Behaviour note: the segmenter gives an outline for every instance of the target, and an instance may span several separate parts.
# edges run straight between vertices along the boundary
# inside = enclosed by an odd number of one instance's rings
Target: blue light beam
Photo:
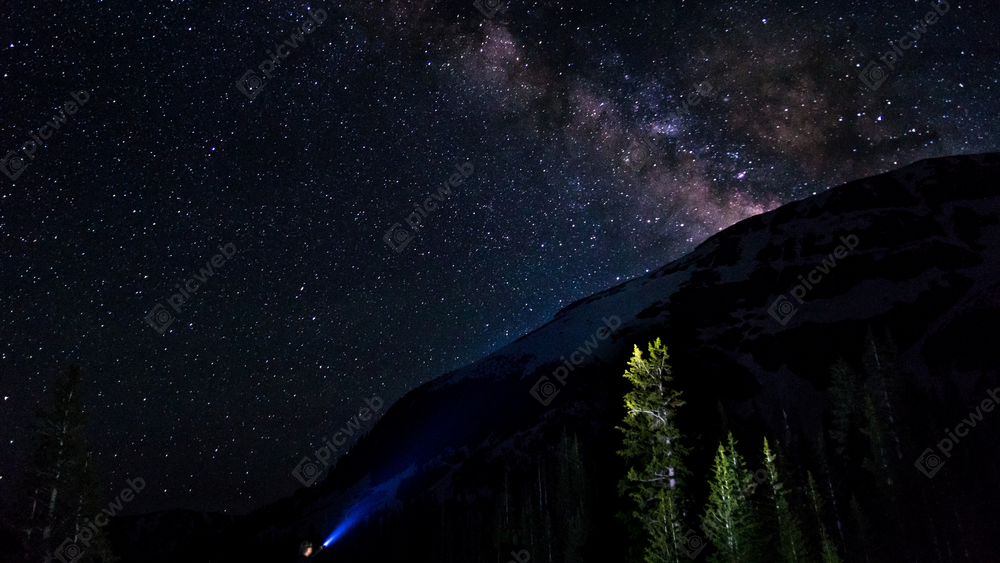
[[[324,549],[340,538],[363,517],[371,513],[377,503],[376,501],[382,499],[386,493],[382,491],[373,493],[368,497],[358,502],[347,514],[340,523],[333,531],[323,544]]]

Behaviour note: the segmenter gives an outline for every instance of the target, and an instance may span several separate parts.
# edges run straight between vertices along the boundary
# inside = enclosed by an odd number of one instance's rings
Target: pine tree
[[[702,527],[710,532],[710,539],[717,551],[711,556],[710,563],[745,563],[759,560],[758,526],[750,502],[750,495],[754,489],[753,475],[745,468],[745,462],[735,447],[736,443],[731,433],[728,433],[728,449],[720,443],[713,467],[714,479],[710,484],[710,492]]]
[[[844,535],[844,525],[840,514],[834,482],[835,481],[834,470],[828,462],[826,441],[822,432],[818,432],[813,443],[813,453],[820,472],[821,486],[824,486],[832,505],[832,510],[836,531],[836,536],[839,537],[842,545],[846,542]]]
[[[822,502],[817,492],[815,483],[811,473],[807,471],[807,484],[812,503],[817,521],[820,540],[820,551],[823,563],[843,563],[834,544],[827,533],[823,520],[822,511]]]
[[[890,438],[883,418],[880,413],[870,392],[865,392],[863,399],[863,415],[864,425],[859,429],[861,434],[868,438],[868,453],[862,461],[862,467],[876,477],[876,482],[879,489],[888,497],[889,493],[887,487],[893,484],[892,468],[889,463]]]
[[[493,522],[491,527],[494,551],[498,553],[505,553],[509,547],[517,544],[517,535],[510,521],[510,509],[509,470],[505,467],[503,484],[503,488],[494,499],[493,507],[494,511],[493,518]]]
[[[118,557],[114,556],[109,539],[106,534],[107,528],[103,527],[90,526],[92,519],[99,520],[97,517],[107,505],[102,503],[101,485],[97,469],[91,454],[88,451],[80,477],[80,494],[77,506],[78,536],[73,540],[78,542],[82,541],[82,527],[89,526],[91,531],[95,529],[99,530],[92,539],[88,541],[87,551],[78,563],[86,563],[100,561],[105,563],[117,561]]]
[[[898,429],[902,426],[897,416],[900,411],[897,396],[901,384],[897,368],[898,360],[894,346],[889,346],[877,340],[869,327],[865,342],[865,349],[862,360],[867,376],[862,386],[862,411],[860,432],[867,440],[867,448],[861,467],[872,475],[880,498],[873,511],[879,523],[879,534],[889,541],[900,545],[905,559],[910,559],[903,516],[899,509],[900,496],[898,472],[902,455],[901,442]],[[885,546],[884,540],[878,546]]]
[[[788,501],[788,492],[779,478],[777,468],[777,457],[770,449],[765,436],[763,448],[764,460],[770,486],[770,502],[775,513],[778,529],[778,551],[783,562],[790,563],[798,563],[807,559],[806,554],[805,542],[799,519],[793,512]]]
[[[862,357],[862,362],[871,381],[871,391],[875,399],[875,403],[880,406],[884,413],[886,430],[891,440],[892,453],[899,459],[903,458],[900,434],[900,396],[905,385],[899,372],[899,362],[898,353],[886,328],[886,342],[878,342],[869,326],[865,342],[865,350]]]
[[[634,389],[625,396],[626,414],[624,419],[625,427],[618,427],[624,434],[624,449],[617,452],[632,464],[625,478],[619,482],[620,494],[627,493],[637,507],[631,514],[633,521],[637,521],[645,532],[644,560],[648,563],[681,562],[683,554],[680,550],[683,532],[682,511],[683,498],[679,486],[686,473],[682,460],[688,451],[679,443],[682,438],[673,421],[678,408],[684,405],[680,392],[666,385],[672,381],[671,370],[666,361],[669,357],[666,349],[658,338],[648,345],[649,360],[644,360],[638,346],[634,346],[634,352],[624,376],[632,383]]]
[[[834,449],[836,454],[846,461],[851,459],[851,441],[852,429],[857,427],[860,415],[859,386],[858,376],[850,367],[843,358],[839,358],[830,368],[831,376],[830,401],[831,426],[829,433],[834,443]]]
[[[540,545],[544,557],[551,561],[553,556],[554,546],[550,501],[549,498],[548,481],[546,477],[548,472],[545,468],[544,459],[540,459],[537,467],[538,485],[538,524],[539,528],[538,533],[538,543],[532,543],[532,545]]]
[[[896,448],[896,458],[903,463],[903,452],[918,450],[924,447],[922,429],[922,424],[927,418],[930,400],[925,391],[914,383],[914,378],[904,377],[898,349],[887,327],[884,341],[877,350],[872,351],[883,374],[885,399],[888,409],[890,428]]]
[[[878,487],[884,493],[886,502],[895,502],[892,484],[899,482],[895,470],[902,457],[901,443],[897,429],[900,425],[897,416],[893,413],[899,411],[897,396],[900,384],[897,367],[898,360],[894,347],[887,346],[875,338],[869,328],[865,343],[865,351],[861,360],[868,376],[863,385],[862,416],[863,424],[859,431],[868,439],[870,454],[863,461],[861,466],[875,476]]]
[[[857,543],[861,549],[865,561],[871,561],[872,543],[871,524],[864,510],[857,499],[856,495],[852,494],[850,502],[850,511],[856,527],[858,540]]]
[[[86,421],[81,398],[81,368],[71,364],[65,375],[54,384],[52,406],[36,411],[34,451],[28,468],[27,480],[29,492],[26,532],[30,558],[48,562],[61,555],[73,557],[79,554],[78,563],[106,560],[113,557],[102,527],[86,527],[100,512],[100,487],[93,461],[89,454],[84,432]],[[67,540],[76,546],[64,545]]]
[[[583,548],[586,541],[589,522],[586,503],[587,488],[583,465],[576,436],[570,441],[564,429],[558,451],[559,495],[557,506],[559,520],[558,533],[566,563],[582,562],[584,558]]]

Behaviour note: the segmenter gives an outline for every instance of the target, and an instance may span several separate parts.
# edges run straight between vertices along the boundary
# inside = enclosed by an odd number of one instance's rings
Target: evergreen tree
[[[830,436],[834,443],[835,454],[846,461],[851,459],[851,431],[858,426],[858,420],[860,416],[859,385],[858,377],[843,358],[839,358],[830,368],[831,375],[830,402],[831,427],[829,431]]]
[[[85,437],[86,417],[82,408],[80,367],[73,364],[54,386],[51,406],[36,411],[34,451],[28,468],[27,480],[29,493],[26,530],[30,558],[48,563],[58,557],[73,558],[79,555],[78,563],[86,563],[111,559],[112,555],[103,527],[89,526],[90,520],[100,513],[100,487],[93,461],[89,454]]]
[[[898,361],[894,347],[890,347],[877,340],[869,327],[865,342],[865,349],[862,360],[867,376],[862,386],[862,426],[859,431],[867,440],[867,448],[861,467],[873,476],[880,501],[874,506],[872,514],[878,517],[880,535],[884,540],[901,545],[905,560],[910,560],[904,523],[899,508],[900,497],[898,471],[902,453],[897,427],[901,426],[893,413],[899,411],[896,395],[900,384],[896,366]],[[885,546],[886,541],[881,541],[877,547]]]
[[[904,377],[898,350],[890,332],[886,328],[885,339],[880,348],[874,349],[872,355],[883,375],[885,400],[887,406],[889,425],[896,451],[896,456],[900,463],[905,466],[903,452],[920,451],[924,446],[923,424],[927,421],[928,413],[935,404],[923,389],[914,383],[914,378]]]
[[[860,548],[866,562],[871,560],[872,544],[872,535],[871,524],[861,505],[857,499],[856,495],[852,494],[850,502],[850,509],[852,518],[856,527],[857,535],[857,543]]]
[[[517,544],[518,537],[510,518],[510,496],[509,470],[505,467],[504,471],[503,488],[494,499],[493,507],[494,511],[492,528],[492,535],[494,550],[499,553],[504,553],[512,546]]]
[[[861,434],[868,438],[868,453],[862,461],[862,467],[875,476],[878,487],[886,496],[890,496],[887,487],[893,484],[892,468],[889,463],[889,457],[890,439],[885,422],[880,413],[870,392],[865,392],[863,399],[864,426],[859,429]]]
[[[746,563],[761,560],[759,552],[759,527],[752,509],[749,497],[755,486],[752,474],[746,469],[744,460],[735,447],[736,443],[731,433],[728,433],[728,449],[720,443],[713,467],[714,479],[710,484],[710,492],[705,514],[703,518],[703,529],[710,531],[710,539],[717,551],[711,556],[710,563]]]
[[[885,420],[885,429],[891,442],[892,453],[899,459],[903,459],[900,426],[900,395],[903,394],[905,385],[899,372],[899,363],[898,352],[886,328],[886,342],[878,342],[869,326],[865,342],[865,348],[862,358],[862,362],[871,381],[871,391],[877,405],[882,408]]]
[[[862,467],[875,476],[877,485],[885,497],[885,502],[895,502],[893,486],[898,480],[895,469],[902,458],[901,443],[896,428],[899,424],[893,413],[899,409],[894,407],[896,390],[899,386],[896,364],[895,352],[876,339],[869,328],[865,343],[865,351],[862,359],[868,376],[863,385],[862,412],[863,425],[859,430],[868,440],[868,454],[862,462]]]
[[[823,563],[843,563],[834,544],[827,533],[823,520],[822,511],[822,502],[816,490],[816,485],[811,473],[807,471],[807,484],[818,525],[818,529],[820,541],[820,551]]]
[[[788,501],[788,492],[779,478],[777,468],[777,457],[770,449],[765,436],[763,448],[764,460],[770,486],[770,503],[773,508],[778,529],[778,550],[781,560],[787,563],[798,563],[807,559],[806,554],[805,541],[802,532],[800,520],[793,512]]]
[[[544,460],[540,458],[537,468],[538,484],[538,526],[539,526],[537,543],[533,542],[532,545],[538,545],[541,547],[545,557],[550,561],[552,560],[554,548],[554,543],[550,505],[547,475],[548,471],[544,469]]]
[[[835,479],[834,470],[828,462],[826,441],[822,432],[818,432],[813,443],[813,453],[820,472],[821,485],[825,490],[832,505],[832,510],[834,522],[836,530],[836,536],[839,537],[842,545],[846,542],[843,531],[844,527],[837,501],[837,496],[834,484]]]
[[[558,451],[559,491],[559,498],[557,502],[558,520],[558,532],[565,563],[581,563],[584,558],[583,547],[586,541],[589,522],[586,505],[587,489],[583,465],[576,436],[570,441],[564,429]]]
[[[679,444],[681,436],[673,421],[678,408],[684,405],[680,392],[668,386],[672,379],[666,349],[658,338],[648,345],[649,359],[645,361],[637,345],[624,375],[634,387],[625,397],[626,410],[625,427],[618,427],[624,434],[624,449],[617,452],[632,464],[625,478],[620,481],[620,494],[627,493],[637,507],[630,513],[634,523],[638,522],[645,533],[644,559],[647,563],[680,562],[684,553],[680,551],[683,535],[682,509],[683,499],[679,486],[682,478],[686,473],[681,459],[688,451]]]

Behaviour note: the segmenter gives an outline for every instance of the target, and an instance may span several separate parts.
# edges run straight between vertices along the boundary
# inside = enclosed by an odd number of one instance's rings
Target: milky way
[[[996,10],[952,2],[890,69],[880,57],[933,9],[932,3],[596,2],[503,3],[494,13],[488,2],[423,0],[327,5],[279,1],[220,7],[116,0],[49,9],[23,3],[2,17],[1,155],[12,151],[28,165],[14,181],[10,159],[0,180],[0,279],[6,300],[0,309],[0,505],[11,506],[30,445],[29,415],[68,362],[83,365],[91,443],[109,496],[128,478],[142,477],[149,486],[128,506],[131,514],[173,507],[244,512],[291,493],[303,485],[291,474],[297,463],[374,395],[390,403],[423,382],[477,359],[550,320],[560,307],[675,260],[713,234],[743,219],[851,180],[891,170],[922,158],[1000,150],[996,107],[1000,93]],[[21,147],[81,89],[93,95],[27,158]],[[257,91],[239,80],[268,60],[278,61]],[[208,276],[198,272],[229,243],[237,250]],[[196,273],[204,279],[176,308],[169,301]],[[278,46],[298,32],[303,40],[271,59]],[[318,8],[328,16],[304,34],[304,24]],[[473,172],[439,192],[467,162]]]

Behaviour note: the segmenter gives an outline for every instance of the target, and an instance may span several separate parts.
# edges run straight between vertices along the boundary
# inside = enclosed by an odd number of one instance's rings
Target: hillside
[[[626,383],[622,375],[633,348],[660,336],[668,347],[675,376],[689,403],[680,421],[696,448],[691,471],[704,474],[708,456],[728,426],[751,452],[764,434],[784,438],[789,449],[807,449],[808,438],[821,432],[830,365],[842,357],[860,365],[866,331],[890,334],[899,350],[899,369],[920,389],[953,388],[951,404],[941,398],[934,408],[960,418],[963,404],[985,393],[987,379],[996,380],[1000,322],[1000,154],[927,159],[883,175],[853,182],[743,221],[709,238],[691,253],[652,272],[566,306],[550,322],[479,361],[420,386],[395,403],[322,482],[199,538],[205,520],[191,516],[188,526],[149,526],[149,516],[116,521],[112,538],[124,561],[207,561],[251,554],[290,559],[302,537],[321,542],[346,521],[351,523],[319,559],[337,560],[407,558],[431,561],[495,561],[520,544],[533,553],[541,541],[525,539],[524,532],[542,524],[524,524],[513,506],[525,505],[529,488],[560,487],[547,477],[565,469],[568,441],[576,435],[588,488],[578,493],[591,511],[590,528],[620,538],[622,527],[611,518],[621,506],[615,487],[625,467],[616,456]],[[588,559],[620,560],[623,546],[592,534],[587,544]],[[919,449],[903,452],[906,466],[940,438],[939,427],[916,439]],[[183,538],[172,548],[159,537],[167,533]],[[963,469],[956,463],[946,469],[957,479]],[[978,439],[994,439],[996,423]],[[989,452],[965,450],[963,456],[981,456]],[[987,532],[965,528],[970,537]],[[973,516],[954,517],[959,526]]]

